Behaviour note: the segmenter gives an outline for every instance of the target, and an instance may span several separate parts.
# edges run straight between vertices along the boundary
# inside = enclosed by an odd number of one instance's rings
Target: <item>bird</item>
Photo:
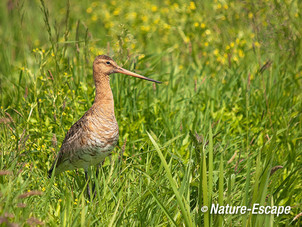
[[[93,62],[93,77],[95,85],[95,98],[93,103],[89,110],[76,122],[71,127],[68,131],[63,141],[57,156],[48,172],[48,177],[57,176],[64,171],[82,168],[84,169],[86,181],[88,182],[88,170],[90,166],[94,166],[100,164],[112,151],[118,142],[119,134],[119,129],[114,110],[114,103],[113,94],[110,85],[110,74],[119,73],[146,80],[157,83],[161,83],[160,81],[154,80],[127,70],[117,65],[117,63],[110,57],[106,55],[98,55]],[[87,188],[89,199],[90,197],[90,193],[88,183]]]

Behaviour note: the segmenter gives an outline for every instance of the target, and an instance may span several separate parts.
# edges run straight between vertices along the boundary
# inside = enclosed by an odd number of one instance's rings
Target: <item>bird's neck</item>
[[[98,106],[102,106],[102,107],[106,106],[106,109],[114,111],[114,101],[112,91],[110,87],[110,79],[108,75],[97,72],[94,71],[94,76],[93,74],[95,84],[96,92],[95,100],[94,101],[94,105]]]

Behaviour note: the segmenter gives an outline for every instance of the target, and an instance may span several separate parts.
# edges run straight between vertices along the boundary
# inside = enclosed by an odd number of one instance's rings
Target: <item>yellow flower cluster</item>
[[[133,53],[141,53],[146,51],[145,47],[152,46],[152,51],[161,51],[182,42],[184,44],[174,49],[184,48],[182,49],[195,48],[195,52],[200,52],[205,65],[215,62],[221,65],[228,65],[234,63],[239,64],[241,60],[245,59],[249,50],[253,48],[261,48],[260,42],[257,39],[252,29],[248,28],[244,31],[236,28],[231,28],[232,20],[245,19],[249,24],[256,17],[253,11],[248,11],[238,10],[240,6],[231,2],[219,1],[214,1],[211,6],[214,11],[204,11],[203,3],[196,1],[191,1],[180,4],[169,0],[164,0],[162,5],[158,5],[151,1],[144,1],[139,5],[130,0],[120,1],[115,0],[110,2],[93,2],[84,10],[90,20],[86,21],[92,31],[95,26],[96,30],[104,29],[107,36],[103,38],[110,37],[108,42],[112,51],[122,53],[121,49],[129,51]],[[107,46],[101,46],[96,42],[89,42],[89,50],[92,58],[96,55],[106,53]],[[228,26],[229,31],[220,31]]]

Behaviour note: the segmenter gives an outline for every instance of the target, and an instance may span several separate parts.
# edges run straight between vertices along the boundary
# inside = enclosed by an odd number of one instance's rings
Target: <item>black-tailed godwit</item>
[[[110,74],[116,73],[120,73],[146,80],[158,83],[160,82],[140,75],[119,67],[113,59],[105,55],[101,55],[96,57],[93,63],[93,76],[95,84],[96,92],[94,103],[91,107],[69,130],[63,142],[57,157],[48,173],[50,177],[55,169],[54,175],[57,175],[67,170],[73,170],[79,168],[84,168],[86,180],[88,180],[87,172],[89,167],[100,163],[109,155],[116,145],[118,141],[119,133],[118,125],[114,113],[114,101],[112,92],[110,86]]]

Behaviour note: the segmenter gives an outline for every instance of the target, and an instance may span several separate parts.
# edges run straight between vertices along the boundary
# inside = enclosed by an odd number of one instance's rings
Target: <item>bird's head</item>
[[[104,55],[100,55],[96,57],[93,64],[93,68],[94,72],[104,74],[109,76],[111,74],[116,73],[120,73],[131,76],[146,80],[158,83],[162,83],[159,81],[157,81],[143,76],[132,72],[125,69],[117,65],[117,64],[113,59],[108,56]]]

